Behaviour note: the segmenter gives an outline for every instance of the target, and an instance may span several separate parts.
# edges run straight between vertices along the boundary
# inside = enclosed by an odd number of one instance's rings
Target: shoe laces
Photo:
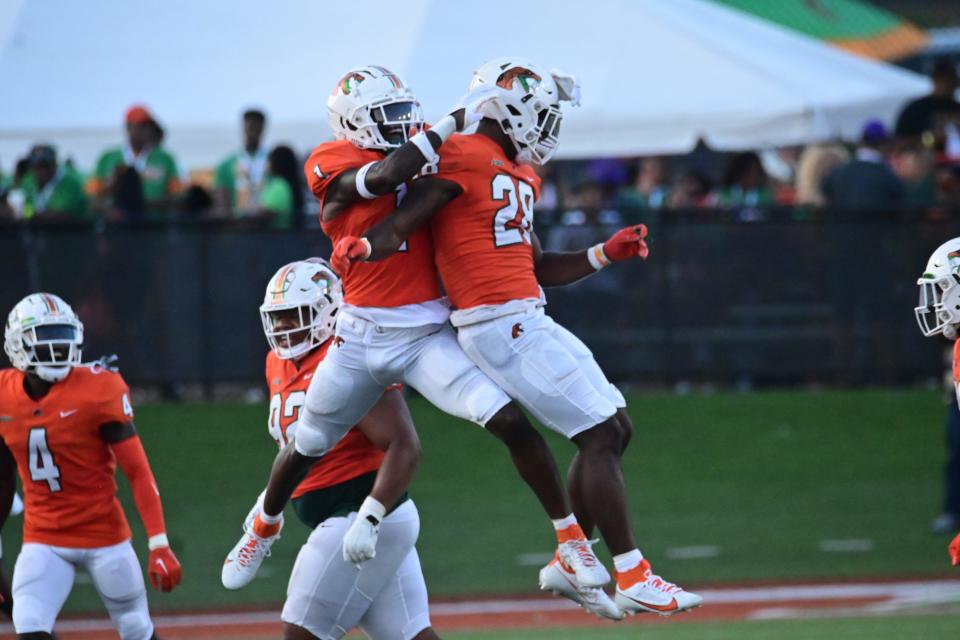
[[[676,584],[668,582],[658,575],[648,571],[646,579],[647,584],[653,588],[668,594],[672,594],[681,590]]]
[[[572,559],[581,563],[586,567],[593,567],[597,565],[598,561],[592,550],[592,545],[599,541],[597,540],[571,540],[564,543],[570,549],[574,552]]]
[[[237,551],[237,563],[244,567],[248,566],[259,557],[269,557],[271,553],[269,544],[265,544],[264,540],[251,533],[248,541]]]

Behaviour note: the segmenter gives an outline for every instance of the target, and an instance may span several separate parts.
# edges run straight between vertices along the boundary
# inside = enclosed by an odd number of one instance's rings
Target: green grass
[[[663,575],[684,585],[759,579],[796,579],[947,572],[946,539],[930,536],[925,526],[940,504],[944,408],[936,392],[868,390],[831,392],[779,392],[698,396],[635,393],[629,399],[637,431],[624,463],[639,546]],[[173,544],[185,567],[183,586],[171,595],[151,594],[152,607],[159,610],[275,603],[283,600],[289,568],[307,532],[288,512],[288,525],[259,579],[241,592],[227,592],[218,584],[222,558],[239,537],[242,518],[265,482],[274,449],[265,427],[266,407],[231,405],[157,405],[141,407],[136,418],[160,485]],[[443,415],[419,399],[410,401],[424,447],[424,460],[412,490],[423,520],[419,548],[432,596],[493,592],[512,593],[535,591],[537,566],[519,566],[518,555],[552,550],[553,532],[532,495],[515,475],[503,446],[477,427]],[[871,538],[874,548],[868,553],[823,553],[818,546],[821,539]],[[717,545],[720,556],[694,560],[669,559],[668,547]],[[101,609],[91,586],[78,584],[67,610]],[[3,535],[8,564],[16,552],[20,521],[13,520]],[[573,447],[551,434],[548,439],[562,466],[569,460]],[[146,546],[134,509],[124,493],[139,552]]]
[[[506,631],[471,633],[444,633],[443,637],[452,640],[583,640],[623,640],[641,638],[646,640],[804,640],[901,640],[906,638],[929,640],[950,640],[960,637],[960,616],[938,616],[831,619],[771,621],[687,623],[639,626],[563,630]]]

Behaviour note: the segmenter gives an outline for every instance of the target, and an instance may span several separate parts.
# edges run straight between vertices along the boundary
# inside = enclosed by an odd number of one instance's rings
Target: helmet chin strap
[[[33,373],[46,382],[55,383],[59,382],[65,379],[70,372],[72,366],[66,365],[61,366],[39,365],[34,368]]]

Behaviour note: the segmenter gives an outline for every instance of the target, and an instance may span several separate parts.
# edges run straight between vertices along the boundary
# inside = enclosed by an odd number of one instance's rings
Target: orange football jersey
[[[412,234],[397,253],[381,261],[355,263],[343,279],[344,301],[348,304],[360,307],[395,307],[426,302],[440,298],[439,285],[434,265],[432,240],[428,230],[424,228]],[[383,158],[380,152],[357,148],[347,141],[335,141],[322,144],[313,151],[305,165],[305,175],[312,192],[322,204],[327,190],[337,176],[348,169],[356,169]],[[360,237],[394,210],[406,191],[405,183],[396,193],[354,203],[336,218],[328,222],[321,221],[322,230],[334,243],[348,235]]]
[[[282,449],[288,443],[287,428],[299,418],[299,412],[306,399],[306,392],[315,369],[325,356],[331,343],[332,338],[307,355],[300,363],[299,369],[292,360],[279,359],[271,350],[266,357],[266,375],[270,396],[269,431]],[[295,490],[292,497],[296,498],[309,492],[338,484],[378,469],[385,455],[359,430],[353,427],[334,448],[317,462],[306,477]]]
[[[512,163],[498,144],[485,135],[452,135],[440,149],[439,178],[457,183],[464,192],[432,217],[430,225],[435,246],[435,260],[445,289],[454,308],[460,310],[483,305],[495,305],[518,299],[540,298],[540,289],[535,275],[531,237],[533,226],[533,205],[539,194],[540,180],[531,167]]]
[[[132,422],[133,417],[128,388],[120,375],[98,367],[80,366],[74,368],[66,379],[53,385],[47,395],[35,402],[23,387],[25,374],[15,369],[0,370],[0,437],[15,458],[24,493],[25,513],[23,541],[73,548],[90,548],[114,545],[132,537],[122,506],[116,498],[115,457],[108,443],[102,439],[99,429],[103,424]]]

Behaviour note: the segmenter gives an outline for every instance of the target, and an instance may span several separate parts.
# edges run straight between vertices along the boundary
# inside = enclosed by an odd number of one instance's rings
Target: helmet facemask
[[[369,107],[370,117],[376,130],[371,132],[376,143],[383,149],[395,149],[407,142],[414,133],[423,129],[425,121],[419,103],[415,101],[402,100],[382,104]]]
[[[34,325],[21,332],[22,347],[25,360],[26,372],[34,374],[47,382],[60,382],[69,374],[71,368],[80,364],[82,353],[82,325],[78,322],[68,322],[47,323]]]
[[[295,305],[276,307],[268,307],[264,305],[260,309],[264,332],[269,345],[276,355],[282,359],[299,359],[323,343],[328,338],[328,332],[320,311],[314,305]]]
[[[919,326],[925,337],[929,337],[943,332],[947,326],[960,323],[960,275],[952,274],[936,279],[922,279],[918,281],[919,289],[919,302],[915,310],[915,316]]]

